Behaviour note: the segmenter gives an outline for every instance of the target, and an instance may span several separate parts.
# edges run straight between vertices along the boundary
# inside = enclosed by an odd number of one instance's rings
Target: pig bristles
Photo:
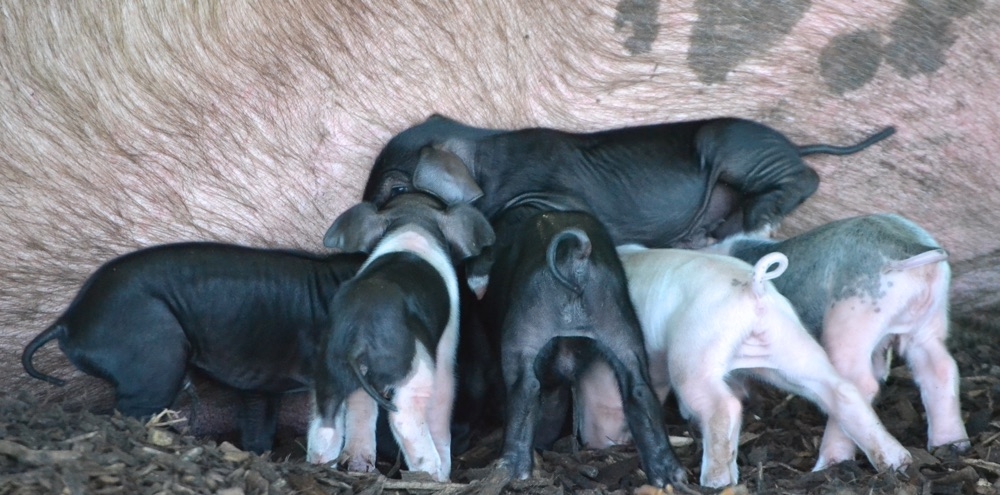
[[[764,282],[775,278],[781,275],[787,269],[788,261],[787,257],[783,254],[779,252],[774,252],[768,254],[763,257],[754,265],[752,289],[756,297],[761,298],[764,294]],[[777,265],[773,270],[769,270],[773,265]]]

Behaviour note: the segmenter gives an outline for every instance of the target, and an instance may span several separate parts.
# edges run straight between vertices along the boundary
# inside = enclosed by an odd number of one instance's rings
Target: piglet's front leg
[[[342,404],[317,404],[317,399],[314,395],[314,411],[309,425],[307,437],[307,462],[315,464],[325,464],[336,460],[340,455],[344,441],[345,433],[345,409]]]
[[[374,472],[376,456],[376,425],[378,414],[377,403],[365,390],[359,389],[350,395],[346,402],[346,415],[345,422],[347,426],[343,456],[348,471],[355,472]]]

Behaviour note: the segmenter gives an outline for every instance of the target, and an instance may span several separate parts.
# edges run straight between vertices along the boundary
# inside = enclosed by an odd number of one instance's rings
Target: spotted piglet
[[[908,451],[886,431],[869,405],[854,386],[838,375],[820,346],[803,327],[788,300],[778,293],[769,279],[780,276],[788,262],[782,253],[770,253],[752,266],[731,257],[674,249],[648,249],[626,245],[618,249],[628,278],[629,291],[643,330],[654,388],[662,401],[671,389],[676,393],[682,414],[700,424],[704,449],[699,483],[708,487],[721,487],[738,482],[737,452],[743,407],[729,381],[755,377],[802,396],[818,404],[860,446],[877,469],[898,468],[912,462]],[[608,394],[589,387],[581,391],[586,402],[591,394]],[[583,419],[585,425],[605,418]]]
[[[342,285],[332,303],[332,327],[320,342],[320,351],[314,383],[314,411],[308,434],[307,459],[315,464],[333,461],[345,454],[349,470],[374,471],[377,404],[389,411],[390,426],[410,469],[427,472],[438,481],[447,481],[451,472],[450,421],[455,389],[454,366],[459,324],[459,296],[457,276],[452,265],[457,261],[477,254],[495,238],[491,226],[478,210],[463,204],[448,208],[435,198],[422,194],[402,194],[389,201],[381,211],[369,203],[361,203],[342,214],[329,229],[324,242],[328,247],[351,251],[372,252],[355,277]],[[391,402],[382,395],[391,394]]]
[[[900,216],[880,214],[850,218],[834,222],[781,242],[735,237],[710,248],[713,252],[727,253],[751,263],[772,251],[781,251],[790,259],[787,273],[775,282],[776,288],[791,301],[809,332],[821,342],[837,370],[856,385],[869,403],[876,395],[889,370],[888,350],[892,348],[905,359],[920,390],[928,421],[928,447],[948,445],[961,453],[971,446],[961,416],[959,400],[959,377],[956,364],[945,345],[948,329],[948,296],[950,272],[946,253],[926,231]],[[831,422],[825,430],[818,469],[854,457],[854,447],[841,429]]]

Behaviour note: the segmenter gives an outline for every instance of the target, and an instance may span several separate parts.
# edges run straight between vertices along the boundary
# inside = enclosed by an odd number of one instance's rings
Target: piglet
[[[816,402],[862,449],[877,469],[899,468],[912,462],[909,452],[887,432],[856,388],[837,374],[819,344],[804,329],[790,303],[768,281],[781,275],[788,263],[783,253],[768,253],[754,267],[730,257],[673,249],[646,250],[632,245],[618,248],[628,279],[630,293],[644,332],[654,385],[662,402],[671,388],[676,392],[683,416],[695,419],[701,428],[703,443],[700,483],[711,488],[738,483],[737,452],[742,415],[742,402],[726,382],[754,377]]]
[[[343,451],[350,470],[374,471],[377,404],[389,411],[389,424],[410,469],[427,472],[436,480],[447,481],[451,473],[450,419],[455,391],[453,371],[459,326],[459,288],[453,262],[475,255],[495,240],[489,222],[472,206],[460,205],[448,208],[431,196],[418,193],[398,195],[377,212],[372,203],[361,203],[344,212],[327,231],[325,245],[332,248],[371,253],[356,277],[343,285],[331,304],[332,326],[321,339],[313,393],[314,411],[308,433],[307,460],[316,464],[337,460]],[[390,392],[391,400],[382,396]]]
[[[650,484],[661,486],[685,481],[685,472],[668,443],[662,411],[651,389],[642,334],[628,295],[624,274],[608,233],[593,216],[582,211],[545,211],[562,203],[530,194],[507,205],[493,222],[498,238],[489,255],[473,260],[468,267],[470,284],[483,298],[484,318],[501,354],[501,365],[507,396],[505,429],[501,466],[506,466],[512,475],[523,480],[531,475],[533,461],[532,450],[542,436],[550,443],[564,421],[568,395],[560,393],[595,361],[608,361],[624,397],[624,416],[636,440],[639,455]]]
[[[36,371],[31,356],[48,341],[58,338],[60,348],[78,369],[111,382],[115,388],[117,409],[128,416],[147,417],[173,404],[190,368],[240,392],[245,410],[240,414],[241,447],[260,453],[272,447],[282,393],[308,388],[318,339],[331,326],[330,301],[342,283],[356,273],[365,257],[359,254],[316,255],[285,250],[269,250],[214,243],[182,243],[152,247],[121,256],[103,265],[88,279],[62,316],[26,346],[21,360],[28,375],[62,386],[63,380]]]
[[[836,369],[859,389],[868,402],[874,399],[889,370],[888,350],[892,348],[905,359],[919,388],[927,415],[929,448],[950,444],[958,453],[967,450],[970,444],[961,416],[959,400],[959,377],[957,365],[944,344],[948,334],[948,296],[950,272],[946,253],[928,233],[913,223],[897,215],[878,214],[839,220],[781,242],[737,236],[711,247],[712,252],[726,253],[752,263],[771,251],[781,251],[790,259],[787,273],[775,282],[776,288],[791,301],[809,332],[821,342]],[[854,447],[841,429],[831,422],[825,430],[818,469],[855,457]]]

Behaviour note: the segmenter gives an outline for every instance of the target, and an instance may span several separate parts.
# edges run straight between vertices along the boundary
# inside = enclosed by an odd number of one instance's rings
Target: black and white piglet
[[[608,361],[624,397],[624,415],[636,441],[639,455],[650,484],[661,486],[685,481],[685,472],[668,443],[662,410],[651,387],[642,333],[629,298],[624,274],[609,234],[591,214],[580,211],[546,211],[555,203],[530,197],[507,206],[493,223],[498,238],[490,253],[473,260],[468,266],[471,287],[482,295],[483,316],[500,356],[507,397],[504,442],[502,460],[513,476],[523,479],[531,475],[536,434],[554,439],[566,417],[567,397],[558,395],[596,360]]]
[[[857,217],[833,222],[781,242],[735,237],[711,247],[710,251],[730,254],[751,263],[771,251],[780,251],[789,258],[788,271],[773,283],[795,307],[805,326],[821,343],[837,370],[857,387],[869,402],[875,397],[889,370],[888,349],[893,348],[904,357],[920,390],[928,421],[928,446],[952,445],[958,451],[968,450],[970,443],[960,414],[958,369],[945,344],[948,333],[948,296],[950,272],[946,253],[926,231],[900,216],[880,214]],[[855,446],[834,423],[828,423],[822,443],[819,467],[854,458]]]
[[[435,480],[446,481],[451,474],[450,420],[455,391],[454,367],[459,324],[459,299],[458,284],[453,262],[475,255],[495,240],[488,221],[473,207],[463,204],[448,208],[432,196],[417,193],[400,195],[390,200],[381,211],[368,202],[357,205],[343,213],[328,230],[324,244],[335,249],[372,252],[356,277],[343,285],[332,303],[333,325],[320,341],[321,355],[314,382],[314,413],[308,432],[307,460],[314,463],[327,463],[346,454],[349,470],[374,470],[377,404],[389,411],[389,424],[410,469],[428,472]],[[391,401],[382,394],[391,393]]]
[[[56,322],[27,345],[21,360],[29,375],[61,386],[62,380],[37,372],[30,359],[43,344],[57,338],[61,349],[78,369],[111,382],[115,386],[116,406],[123,414],[138,417],[150,416],[173,404],[190,367],[241,393],[244,402],[240,422],[242,448],[260,453],[271,448],[282,393],[308,387],[319,336],[326,333],[333,319],[328,306],[342,283],[355,275],[365,256],[358,254],[338,254],[323,256],[285,250],[269,250],[214,243],[186,243],[157,246],[127,254],[102,265],[85,283],[73,301]]]

